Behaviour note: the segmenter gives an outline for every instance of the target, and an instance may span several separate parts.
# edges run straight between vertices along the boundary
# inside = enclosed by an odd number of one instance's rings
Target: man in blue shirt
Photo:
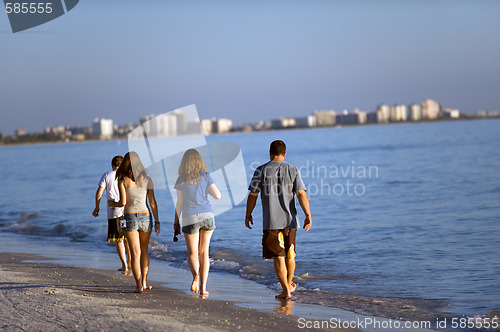
[[[295,269],[295,241],[298,224],[298,217],[295,202],[295,194],[305,215],[304,228],[307,232],[311,227],[312,222],[306,188],[296,167],[283,161],[286,155],[286,144],[279,139],[270,144],[270,161],[258,167],[255,171],[249,187],[250,192],[247,201],[245,224],[250,230],[253,223],[252,213],[255,207],[258,195],[261,194],[263,217],[263,235],[262,242],[264,260],[273,259],[275,272],[282,287],[282,292],[275,297],[285,299],[290,298],[296,286],[292,281]]]

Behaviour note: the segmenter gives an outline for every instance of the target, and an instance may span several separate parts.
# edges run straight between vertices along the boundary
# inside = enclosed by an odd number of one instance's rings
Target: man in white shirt
[[[128,244],[120,225],[120,220],[123,216],[123,207],[109,207],[108,205],[107,209],[108,227],[107,242],[111,242],[116,244],[116,249],[122,263],[122,268],[118,269],[126,273],[126,272],[131,269],[131,258]],[[115,156],[111,161],[112,170],[103,174],[99,182],[95,197],[95,208],[92,214],[95,218],[99,216],[100,202],[104,190],[106,190],[107,200],[113,200],[117,202],[120,200],[120,195],[116,178],[116,171],[124,158],[121,156]]]

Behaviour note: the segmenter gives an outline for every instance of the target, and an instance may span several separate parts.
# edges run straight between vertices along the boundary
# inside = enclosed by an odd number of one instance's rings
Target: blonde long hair
[[[201,177],[202,172],[206,172],[207,170],[206,166],[199,152],[195,149],[188,149],[184,154],[182,158],[181,163],[178,170],[178,174],[181,178],[181,182],[196,185]]]

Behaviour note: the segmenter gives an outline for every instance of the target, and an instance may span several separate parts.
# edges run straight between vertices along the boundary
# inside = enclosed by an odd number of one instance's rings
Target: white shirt
[[[120,195],[118,186],[118,182],[115,177],[116,175],[116,170],[104,173],[101,178],[98,185],[106,189],[107,200],[112,200],[116,202],[120,201]],[[112,207],[108,206],[106,200],[107,210],[107,215],[108,219],[113,219],[122,216],[124,208],[122,207]]]

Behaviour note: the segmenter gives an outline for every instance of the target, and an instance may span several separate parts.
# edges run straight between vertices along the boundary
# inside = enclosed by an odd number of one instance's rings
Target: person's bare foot
[[[143,288],[143,290],[151,290],[153,287],[152,286],[144,285]]]
[[[293,281],[290,285],[290,293],[294,292],[296,290],[296,286],[297,286]]]
[[[143,287],[137,287],[135,291],[133,292],[136,293],[143,293]]]
[[[205,298],[209,296],[209,292],[205,290],[201,290],[200,293],[200,297]]]
[[[286,292],[287,291],[283,291],[283,292],[275,296],[275,298],[280,299],[290,299],[292,298],[291,294]]]
[[[199,279],[197,275],[193,280],[191,287],[191,292],[194,293],[198,293],[199,289]]]

